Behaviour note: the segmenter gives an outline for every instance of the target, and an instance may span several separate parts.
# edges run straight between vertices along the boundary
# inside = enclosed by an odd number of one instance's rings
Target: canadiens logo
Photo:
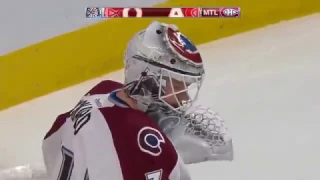
[[[197,66],[202,65],[202,60],[201,56],[196,47],[185,35],[178,31],[174,31],[172,28],[168,27],[167,30],[165,39],[168,45],[171,49],[180,59],[185,60]]]
[[[225,8],[221,10],[221,11],[223,15],[223,16],[228,17],[239,17],[240,15],[240,10],[239,10],[235,8]]]
[[[151,127],[143,127],[138,133],[137,139],[140,150],[144,152],[153,156],[159,156],[162,152],[162,150],[161,145],[165,143],[165,140],[161,133],[158,130]]]

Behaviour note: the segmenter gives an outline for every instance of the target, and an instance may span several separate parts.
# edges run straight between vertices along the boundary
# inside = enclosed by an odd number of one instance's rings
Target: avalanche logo
[[[174,31],[173,29],[169,28],[167,30],[166,37],[167,43],[171,50],[181,59],[189,62],[197,66],[202,65],[202,59],[196,47],[185,35],[178,31]]]
[[[140,150],[144,152],[153,156],[158,156],[161,154],[162,150],[161,146],[162,142],[164,145],[165,141],[164,138],[160,132],[156,129],[149,127],[143,127],[138,133],[137,139]]]

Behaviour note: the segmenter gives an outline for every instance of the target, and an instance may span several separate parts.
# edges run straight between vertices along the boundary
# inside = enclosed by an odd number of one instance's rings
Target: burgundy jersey
[[[103,81],[89,91],[71,111],[58,116],[52,127],[46,135],[43,144],[44,159],[49,175],[52,179],[65,180],[78,180],[82,179],[99,180],[103,179],[122,180],[185,180],[190,179],[184,164],[171,143],[165,135],[154,122],[147,115],[140,111],[130,108],[116,96],[117,92],[123,85],[112,81]]]

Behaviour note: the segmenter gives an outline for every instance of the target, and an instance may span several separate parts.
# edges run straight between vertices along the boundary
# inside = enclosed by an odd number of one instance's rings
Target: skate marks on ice
[[[39,164],[33,165],[27,164],[29,165],[17,166],[17,167],[0,170],[0,180],[48,180],[48,179],[44,165],[45,164]]]
[[[200,102],[213,108],[226,120],[233,138],[235,157],[234,162],[208,162],[189,166],[193,179],[198,180],[287,180],[319,180],[318,166],[320,168],[320,141],[318,141],[320,125],[317,118],[320,111],[320,54],[318,42],[320,42],[320,14],[285,22],[204,45],[200,48],[207,66],[207,77],[200,96]],[[37,108],[41,108],[41,113],[35,114],[29,122],[24,119],[34,110],[27,110],[30,105],[26,104],[16,108],[21,110],[18,116],[12,110],[0,114],[0,119],[5,119],[0,122],[0,132],[4,132],[1,141],[7,151],[0,150],[0,157],[4,159],[1,163],[9,167],[16,165],[32,163],[41,159],[41,139],[44,133],[50,126],[55,114],[74,105],[75,101],[93,85],[102,78],[99,78],[36,100]],[[29,134],[28,137],[17,137],[10,129],[14,129]],[[11,137],[19,145],[12,145],[6,137]],[[40,124],[35,127],[30,125],[35,118]],[[119,80],[123,78],[120,71],[114,79]],[[13,160],[6,157],[17,157]],[[61,99],[65,100],[65,103],[61,104]],[[60,100],[60,105],[55,104]],[[13,121],[16,125],[10,125]]]

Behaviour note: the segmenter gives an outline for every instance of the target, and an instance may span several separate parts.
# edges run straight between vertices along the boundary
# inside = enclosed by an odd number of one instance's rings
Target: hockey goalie
[[[232,160],[233,156],[231,140],[228,136],[222,120],[214,113],[204,108],[193,108],[203,81],[205,71],[200,54],[197,49],[186,36],[181,33],[175,25],[170,25],[154,21],[147,28],[134,35],[127,47],[124,58],[125,70],[125,79],[123,83],[106,80],[98,84],[82,97],[78,103],[72,110],[58,116],[43,140],[43,156],[48,175],[53,180],[79,180],[83,179],[98,180],[106,179],[115,180],[186,180],[191,179],[185,164],[201,162],[211,160]]]

